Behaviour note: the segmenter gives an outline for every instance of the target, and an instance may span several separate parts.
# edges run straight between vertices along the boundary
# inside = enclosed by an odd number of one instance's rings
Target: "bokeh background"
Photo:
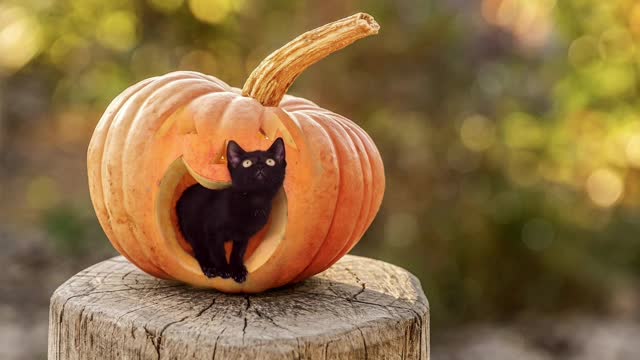
[[[335,0],[313,1],[275,0],[1,0],[0,5],[0,285],[0,359],[44,359],[46,352],[47,310],[49,294],[69,276],[91,264],[115,254],[96,221],[86,183],[86,149],[95,124],[110,101],[128,86],[145,78],[180,69],[205,72],[239,87],[262,58],[300,33],[359,11],[370,12],[383,27],[379,35],[362,41],[312,67],[296,81],[289,93],[305,97],[356,121],[374,138],[384,158],[388,183],[384,203],[375,223],[353,252],[401,265],[419,276],[431,304],[434,359],[492,359],[637,358],[640,314],[640,98],[640,3],[633,0]]]

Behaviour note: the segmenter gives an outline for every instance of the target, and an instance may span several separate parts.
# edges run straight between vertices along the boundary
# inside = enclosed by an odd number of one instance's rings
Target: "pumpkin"
[[[267,57],[252,73],[241,90],[230,86],[215,77],[195,72],[180,71],[144,80],[128,88],[111,102],[95,128],[88,150],[88,177],[91,197],[99,222],[116,250],[142,270],[156,277],[178,280],[198,287],[213,288],[226,292],[253,293],[303,280],[330,267],[358,242],[373,220],[381,204],[385,183],[382,159],[372,139],[351,120],[323,108],[306,99],[285,95],[292,82],[310,65],[361,38],[377,33],[379,26],[370,15],[360,13],[326,25],[301,35]],[[232,139],[248,150],[266,149],[276,137],[282,137],[285,143],[288,165],[283,188],[274,199],[268,224],[252,238],[244,260],[249,274],[242,284],[229,279],[205,277],[193,255],[192,250],[179,231],[175,206],[183,190],[197,182],[210,189],[220,189],[231,185],[225,157],[227,142]]]

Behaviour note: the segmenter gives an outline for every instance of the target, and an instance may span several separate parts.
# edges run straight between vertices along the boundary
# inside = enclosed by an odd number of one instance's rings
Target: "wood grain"
[[[195,289],[179,283],[154,278],[142,272],[122,257],[116,257],[97,264],[75,275],[56,290],[51,299],[49,333],[49,359],[429,359],[429,305],[418,280],[406,270],[384,262],[355,256],[346,256],[327,271],[296,285],[256,295],[229,295],[211,290]]]

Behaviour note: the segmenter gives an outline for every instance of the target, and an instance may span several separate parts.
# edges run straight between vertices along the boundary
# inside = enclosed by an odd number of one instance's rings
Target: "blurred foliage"
[[[65,254],[71,256],[81,256],[91,252],[96,253],[105,253],[104,248],[111,245],[105,240],[99,242],[95,241],[98,239],[102,240],[104,235],[100,234],[101,230],[95,223],[95,216],[91,208],[80,209],[72,207],[67,204],[57,206],[47,209],[42,212],[40,225],[48,234],[56,249]]]
[[[317,1],[193,0],[104,1],[96,0],[6,0],[0,4],[0,138],[3,197],[0,216],[21,225],[40,224],[61,247],[75,254],[105,243],[91,209],[86,187],[85,150],[92,130],[105,106],[128,85],[147,77],[179,69],[203,71],[239,87],[256,64],[271,51],[305,30],[358,11],[370,12],[382,26],[380,36],[362,41],[312,67],[293,85],[292,92],[353,119],[370,133],[384,156],[388,185],[380,216],[354,252],[383,259],[406,267],[419,276],[430,300],[434,319],[442,325],[477,319],[501,319],[520,314],[584,309],[615,310],[612,293],[632,285],[640,270],[640,123],[639,84],[640,4],[635,0],[484,0],[480,1],[382,0]]]

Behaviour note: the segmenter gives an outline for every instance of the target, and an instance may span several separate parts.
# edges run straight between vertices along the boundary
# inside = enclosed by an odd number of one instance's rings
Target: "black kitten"
[[[236,282],[245,282],[247,273],[243,260],[249,239],[266,225],[271,209],[273,197],[283,185],[286,165],[284,144],[282,138],[277,138],[268,150],[246,152],[234,141],[229,142],[227,148],[228,167],[232,181],[232,187],[220,190],[210,190],[198,184],[189,187],[179,199],[176,207],[180,230],[187,241],[192,245],[195,256],[204,274],[209,277],[233,278]],[[229,265],[226,259],[224,245],[225,241],[233,241]]]

